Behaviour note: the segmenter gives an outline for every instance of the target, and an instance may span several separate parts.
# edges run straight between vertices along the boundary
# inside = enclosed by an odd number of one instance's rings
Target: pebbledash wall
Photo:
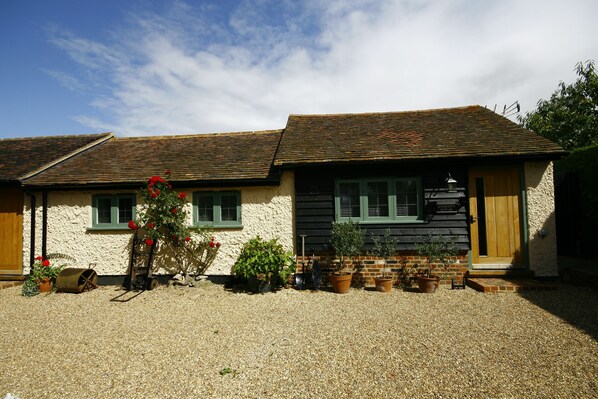
[[[549,277],[558,276],[556,237],[553,162],[539,161],[537,162],[525,162],[524,169],[526,199],[528,252],[529,269],[534,271],[536,277]]]
[[[107,193],[113,194],[134,192],[134,190],[107,191],[102,190],[86,191],[52,191],[48,193],[47,253],[62,253],[70,255],[77,259],[77,267],[85,268],[93,265],[98,275],[125,275],[128,271],[132,230],[115,230],[103,231],[90,229],[92,222],[92,195]],[[294,229],[293,212],[294,174],[291,170],[282,173],[280,185],[272,186],[240,187],[227,187],[226,190],[239,190],[241,194],[241,210],[242,228],[214,229],[214,236],[222,245],[215,261],[206,273],[213,275],[228,275],[241,250],[243,243],[258,235],[264,239],[279,238],[280,243],[288,250],[294,251]],[[23,236],[24,245],[23,252],[24,274],[29,273],[31,217],[30,201],[26,196],[25,201]],[[40,256],[42,245],[42,223],[41,194],[37,194],[35,254]],[[210,192],[210,188],[200,189],[181,189],[176,191],[187,193],[190,199],[193,192],[204,190]],[[192,205],[188,203],[189,217],[189,224],[191,224]],[[158,273],[165,271],[159,268]],[[138,205],[141,199],[137,197]]]

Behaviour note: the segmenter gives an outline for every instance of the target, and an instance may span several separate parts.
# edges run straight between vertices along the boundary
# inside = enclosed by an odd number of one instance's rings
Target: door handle
[[[471,224],[475,223],[479,218],[475,216],[471,215],[469,215],[469,219],[470,223]]]

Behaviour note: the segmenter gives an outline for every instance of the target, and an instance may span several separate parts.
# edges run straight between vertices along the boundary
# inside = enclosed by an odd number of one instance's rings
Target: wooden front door
[[[469,194],[472,259],[473,268],[493,268],[497,269],[523,267],[522,239],[521,224],[522,206],[519,170],[515,167],[495,169],[471,169],[469,173]]]
[[[4,275],[22,275],[22,240],[23,218],[23,195],[20,189],[5,189],[0,191],[0,277]]]

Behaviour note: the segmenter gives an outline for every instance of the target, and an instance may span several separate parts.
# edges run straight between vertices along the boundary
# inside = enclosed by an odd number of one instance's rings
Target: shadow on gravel
[[[539,307],[547,311],[573,326],[584,331],[591,336],[596,341],[598,341],[598,291],[592,288],[575,286],[567,284],[562,284],[558,290],[548,291],[524,291],[519,293],[519,295]]]

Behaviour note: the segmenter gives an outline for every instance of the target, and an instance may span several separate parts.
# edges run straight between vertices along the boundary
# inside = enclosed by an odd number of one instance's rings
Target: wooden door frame
[[[471,271],[476,265],[476,269],[489,269],[498,267],[498,264],[490,263],[485,268],[482,263],[474,263],[474,237],[472,225],[469,219],[472,214],[471,203],[472,194],[471,187],[472,182],[471,180],[472,174],[476,171],[486,171],[490,172],[511,169],[517,173],[519,180],[518,200],[520,224],[519,222],[520,245],[521,251],[520,260],[521,264],[509,265],[505,264],[504,269],[529,269],[527,229],[527,219],[526,198],[525,181],[524,164],[515,163],[506,163],[499,165],[475,165],[467,167],[467,200],[467,210],[468,226],[470,242],[470,249],[468,259],[468,267]]]

